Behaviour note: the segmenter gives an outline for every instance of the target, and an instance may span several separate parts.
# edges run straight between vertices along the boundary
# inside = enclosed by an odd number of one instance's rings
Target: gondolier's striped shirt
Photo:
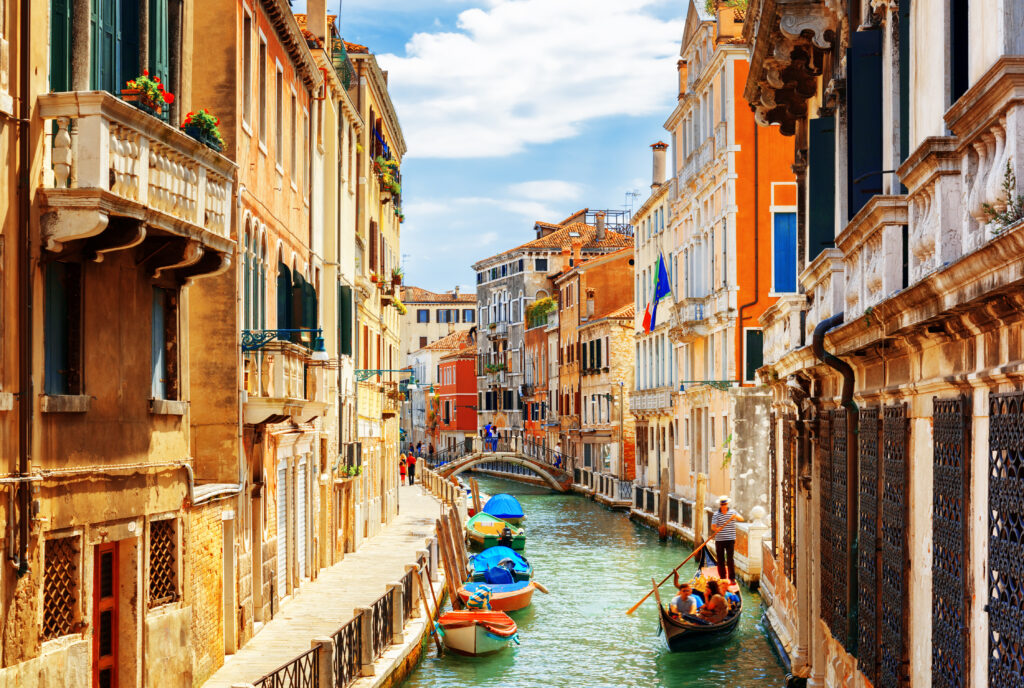
[[[735,510],[729,509],[724,513],[718,510],[713,514],[712,521],[712,525],[717,528],[725,524],[715,537],[716,541],[735,541],[736,537],[736,520],[728,521],[731,517],[736,515]]]

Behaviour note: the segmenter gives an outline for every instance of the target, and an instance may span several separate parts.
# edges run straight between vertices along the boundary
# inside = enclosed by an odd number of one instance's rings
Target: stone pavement
[[[376,536],[364,542],[357,552],[347,554],[338,564],[320,571],[317,580],[305,583],[273,619],[269,622],[236,654],[225,657],[226,663],[204,684],[203,688],[229,688],[232,684],[251,683],[310,649],[313,638],[330,636],[352,617],[354,607],[370,605],[386,591],[388,583],[398,581],[405,573],[404,567],[415,562],[417,551],[425,549],[425,538],[433,536],[435,521],[440,516],[440,503],[418,484],[400,487],[400,515]]]

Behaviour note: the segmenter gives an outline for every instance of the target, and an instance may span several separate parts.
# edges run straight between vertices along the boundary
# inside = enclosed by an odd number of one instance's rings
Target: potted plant
[[[378,282],[378,275],[375,273],[371,273],[370,277],[370,281],[375,284],[379,283]]]
[[[174,96],[165,90],[159,76],[151,77],[148,70],[144,70],[142,75],[126,82],[126,86],[121,92],[122,99],[140,109],[158,117],[162,116],[164,105],[168,105],[174,102]]]
[[[401,285],[404,274],[401,268],[395,267],[392,272],[392,283],[395,285]]]
[[[199,111],[189,112],[181,126],[182,130],[191,137],[218,152],[223,150],[224,142],[218,127],[219,119],[204,109]]]

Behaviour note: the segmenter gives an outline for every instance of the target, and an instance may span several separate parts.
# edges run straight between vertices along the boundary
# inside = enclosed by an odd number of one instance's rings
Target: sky
[[[669,139],[663,125],[675,104],[678,83],[675,69],[687,3],[683,0],[342,0],[339,27],[346,40],[368,46],[389,75],[389,88],[409,150],[402,164],[404,221],[400,237],[406,283],[436,291],[476,289],[472,263],[534,238],[534,221],[558,222],[580,208],[613,209],[641,205],[651,189],[651,142]],[[328,12],[339,11],[339,0],[328,0]],[[305,2],[297,0],[293,10],[303,12]],[[640,192],[632,201],[627,192]]]

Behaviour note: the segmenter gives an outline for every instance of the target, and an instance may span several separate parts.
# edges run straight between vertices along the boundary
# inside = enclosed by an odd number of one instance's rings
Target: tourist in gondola
[[[714,535],[717,558],[717,567],[720,578],[729,582],[735,582],[736,578],[734,554],[736,535],[736,521],[745,521],[737,512],[730,507],[730,498],[724,494],[719,500],[719,508],[712,517],[712,525],[716,530]]]
[[[729,610],[729,603],[721,593],[719,588],[725,584],[722,581],[710,580],[707,585],[706,594],[708,599],[706,603],[699,609],[697,614],[699,618],[710,624],[718,624],[725,620]]]
[[[690,582],[680,582],[677,573],[673,572],[675,586],[679,593],[672,599],[669,609],[669,614],[675,618],[684,618],[691,617],[697,613],[699,605],[697,599],[693,594],[692,588]]]

